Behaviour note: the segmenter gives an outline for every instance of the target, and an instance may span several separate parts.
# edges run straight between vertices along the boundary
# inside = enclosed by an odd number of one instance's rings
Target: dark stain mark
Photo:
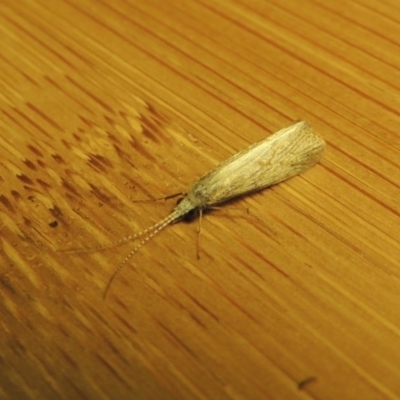
[[[25,175],[23,174],[19,175],[17,175],[18,180],[19,179],[23,182],[27,184],[33,185],[35,183],[32,180]]]
[[[108,167],[113,168],[113,165],[109,159],[103,156],[99,155],[92,155],[94,154],[90,155],[95,158],[102,163]]]
[[[90,184],[91,189],[92,189],[91,191],[97,198],[106,203],[107,203],[110,201],[110,197],[105,194],[97,187],[92,184]]]
[[[129,159],[129,154],[123,150],[117,145],[114,145],[114,148],[120,158],[125,159]]]
[[[58,225],[58,221],[55,220],[51,222],[50,221],[49,226],[52,228],[56,228]]]
[[[120,111],[119,113],[122,118],[127,122],[127,120],[130,116],[129,114],[123,111]]]
[[[160,128],[155,122],[142,115],[141,117],[144,137],[145,136],[154,141],[158,141],[156,135],[152,134],[159,132]]]
[[[14,198],[19,200],[21,197],[21,195],[15,190],[11,190],[11,193]]]
[[[32,225],[31,219],[30,221],[28,218],[24,217],[24,220],[23,218],[24,223],[27,227],[31,227]]]
[[[76,203],[77,201],[78,203],[78,199],[71,194],[69,193],[65,193],[65,197],[68,201]]]
[[[41,160],[37,160],[38,165],[43,168],[46,168],[47,166],[47,164]]]
[[[95,168],[105,173],[108,171],[105,167],[113,167],[112,162],[111,164],[110,160],[105,157],[100,155],[90,154],[90,157],[88,163]]]
[[[80,136],[79,137],[77,133],[74,133],[73,136],[74,137],[76,141],[81,142],[82,140]]]
[[[67,181],[63,179],[62,182],[63,187],[75,195],[78,195],[76,196],[81,197],[78,191]]]
[[[114,142],[119,143],[121,143],[119,139],[114,135],[110,132],[107,132],[108,134],[109,139]]]
[[[56,206],[53,206],[55,207],[49,209],[50,212],[53,216],[55,218],[59,220],[59,219],[63,219],[63,214],[60,208]]]
[[[3,195],[0,195],[0,201],[9,211],[14,212],[15,210],[13,206],[9,200],[8,199],[8,198]]]
[[[40,179],[37,179],[37,181],[42,187],[46,188],[50,188],[51,186],[46,182]]]
[[[36,199],[35,198],[33,195],[29,195],[28,198],[29,201],[31,202],[35,202]]]
[[[28,149],[30,149],[36,156],[43,157],[43,155],[37,148],[32,145],[28,144],[30,145],[27,145]]]
[[[80,115],[79,114],[79,119],[87,126],[90,128],[92,128],[96,126],[95,123],[94,123],[85,117]]]
[[[52,154],[53,159],[57,162],[61,164],[61,163],[65,164],[65,162],[61,155],[57,154]]]
[[[105,167],[95,158],[94,159],[91,155],[88,161],[88,162],[94,169],[102,171],[104,173],[106,173],[107,172]]]
[[[143,130],[143,134],[150,139],[154,141],[158,141],[158,133],[162,131],[169,121],[167,117],[160,113],[150,104],[148,104],[147,113],[141,113],[140,117],[142,124]]]
[[[153,163],[157,162],[157,160],[152,154],[148,152],[146,148],[141,145],[137,140],[131,140],[129,142],[134,149],[142,155],[146,155],[144,156],[149,160],[147,161],[155,162]]]
[[[158,111],[157,110],[152,104],[148,104],[148,110],[151,115],[159,122],[159,125],[164,125],[168,123],[169,121],[169,119],[164,115]]]
[[[4,276],[0,275],[0,282],[3,286],[5,288],[10,292],[13,294],[16,294],[16,290],[15,289],[12,285],[9,278]]]
[[[308,377],[299,382],[298,382],[297,386],[299,390],[302,390],[307,386],[312,383],[317,381],[317,378],[315,376],[312,376]]]
[[[115,125],[116,124],[114,119],[112,119],[106,115],[105,114],[104,118],[108,124],[114,127]]]
[[[68,148],[70,151],[71,147],[71,146],[69,142],[64,139],[63,138],[62,142],[66,148]]]
[[[36,170],[37,168],[35,164],[31,161],[26,159],[24,162],[27,167],[33,170]]]

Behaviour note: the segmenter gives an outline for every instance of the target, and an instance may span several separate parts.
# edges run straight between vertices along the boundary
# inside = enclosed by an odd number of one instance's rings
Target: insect
[[[126,237],[102,248],[106,248],[127,242],[143,235],[147,235],[128,255],[112,275],[106,287],[104,295],[105,297],[112,282],[123,266],[139,249],[155,235],[169,225],[182,219],[189,213],[194,210],[199,212],[200,224],[203,210],[219,204],[236,197],[249,193],[254,192],[283,181],[306,170],[318,162],[325,147],[325,142],[317,135],[313,131],[308,123],[301,121],[279,131],[265,139],[252,145],[229,158],[217,166],[194,183],[191,188],[168,216],[143,231]]]

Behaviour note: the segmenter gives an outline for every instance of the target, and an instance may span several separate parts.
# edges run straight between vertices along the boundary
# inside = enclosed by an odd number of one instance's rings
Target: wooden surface
[[[400,87],[400,6],[398,1],[252,0],[197,1],[131,0],[1,0],[0,5],[0,222],[0,399],[398,399],[400,395],[400,179],[399,93]],[[176,201],[133,202],[187,190],[191,183],[230,155],[296,120],[306,119],[328,143],[322,162],[301,176],[257,194],[239,200],[205,216],[202,229],[200,261],[196,259],[196,222],[171,225],[134,255],[113,282],[106,300],[102,297],[109,278],[138,241],[100,252],[60,252],[56,251],[102,245],[143,229],[170,213]]]

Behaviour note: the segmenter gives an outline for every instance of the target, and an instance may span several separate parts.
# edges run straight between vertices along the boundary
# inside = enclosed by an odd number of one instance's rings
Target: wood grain
[[[3,0],[0,5],[0,222],[0,399],[34,399],[398,399],[400,391],[400,246],[399,157],[400,5],[395,1],[256,0],[195,1],[83,0]],[[200,260],[196,260],[196,224],[175,223],[142,248],[118,275],[105,302],[102,297],[108,279],[136,243],[96,252],[68,252],[64,250],[102,245],[145,228],[170,213],[175,201],[136,202],[187,190],[192,182],[229,156],[294,121],[306,119],[328,143],[322,162],[301,176],[207,214],[203,222]]]

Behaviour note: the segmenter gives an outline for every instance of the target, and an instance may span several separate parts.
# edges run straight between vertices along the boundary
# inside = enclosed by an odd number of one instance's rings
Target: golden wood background
[[[197,1],[132,0],[4,0],[0,2],[0,222],[0,330],[0,399],[398,399],[400,395],[400,178],[399,96],[400,92],[400,3],[396,0],[375,1],[275,0],[201,0]],[[230,155],[296,120],[307,119],[328,143],[322,163],[301,176],[208,214],[203,221],[200,261],[196,259],[196,224],[179,223],[167,228],[133,257],[114,281],[107,299],[101,298],[108,279],[136,242],[97,253],[63,253],[58,250],[101,245],[145,228],[169,213],[176,200],[146,203],[133,201],[187,190],[192,182]]]

